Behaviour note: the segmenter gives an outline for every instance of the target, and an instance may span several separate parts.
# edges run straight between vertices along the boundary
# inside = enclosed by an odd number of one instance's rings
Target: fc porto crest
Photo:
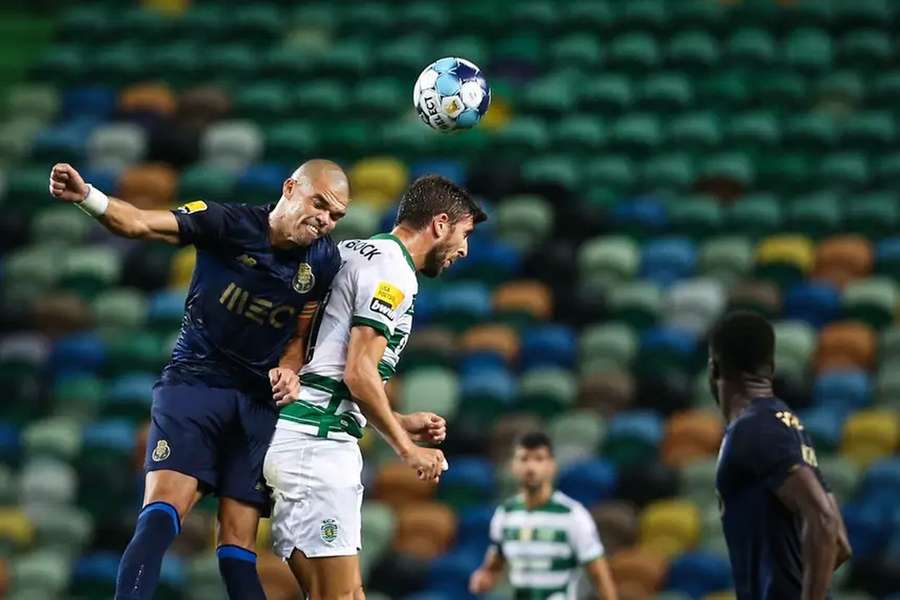
[[[315,276],[311,266],[305,262],[301,262],[293,279],[292,286],[297,293],[304,294],[308,293],[315,286]]]
[[[166,440],[159,440],[157,444],[152,453],[151,457],[154,462],[160,462],[165,460],[171,455],[171,450]]]

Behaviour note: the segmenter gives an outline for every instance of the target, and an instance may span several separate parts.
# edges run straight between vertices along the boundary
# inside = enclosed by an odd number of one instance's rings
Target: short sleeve
[[[804,439],[799,420],[790,412],[777,413],[767,412],[758,415],[755,420],[757,432],[753,444],[753,456],[758,476],[765,482],[766,487],[773,491],[779,488],[790,473],[800,466],[808,464],[804,457]],[[812,452],[811,446],[807,453]]]
[[[569,533],[575,556],[581,566],[586,564],[604,555],[604,548],[600,539],[594,520],[588,511],[582,506],[578,505],[573,509],[571,529]]]
[[[371,327],[389,339],[394,333],[395,326],[401,318],[411,307],[415,290],[411,277],[415,277],[404,267],[399,269],[388,261],[380,261],[357,270],[356,276],[356,290],[354,312],[351,325],[363,325]]]
[[[340,253],[335,242],[329,237],[320,239],[313,251],[316,253],[314,257],[315,263],[315,269],[317,273],[315,284],[313,289],[309,296],[309,301],[318,301],[323,299],[330,289],[334,279],[342,265]]]
[[[505,512],[502,506],[496,509],[490,522],[489,531],[489,538],[491,547],[495,549],[498,553],[502,554],[503,530],[503,523]]]
[[[192,244],[198,247],[208,247],[217,245],[221,241],[228,237],[229,233],[237,227],[240,221],[240,217],[235,208],[216,203],[197,200],[185,204],[172,211],[178,223],[180,243],[184,245]]]

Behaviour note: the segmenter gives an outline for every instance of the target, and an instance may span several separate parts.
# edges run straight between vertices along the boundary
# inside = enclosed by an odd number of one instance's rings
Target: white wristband
[[[107,210],[109,203],[109,199],[107,195],[95,187],[88,183],[89,190],[83,201],[76,203],[77,207],[87,214],[95,218],[102,216]]]

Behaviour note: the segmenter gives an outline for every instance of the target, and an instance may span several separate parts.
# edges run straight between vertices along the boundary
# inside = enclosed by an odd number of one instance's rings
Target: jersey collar
[[[394,235],[389,233],[382,233],[374,236],[370,239],[386,239],[391,240],[397,243],[411,269],[416,272],[415,264],[408,250],[401,240]]]

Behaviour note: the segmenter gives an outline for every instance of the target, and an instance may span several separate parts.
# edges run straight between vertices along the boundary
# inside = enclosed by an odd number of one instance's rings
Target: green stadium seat
[[[554,418],[547,426],[548,434],[554,444],[554,454],[562,467],[579,461],[593,458],[597,449],[601,446],[605,432],[605,423],[596,413],[587,411],[568,411]]]
[[[593,153],[604,146],[607,138],[606,130],[602,122],[594,116],[582,114],[573,114],[562,118],[554,128],[553,138],[557,147],[564,148],[568,151]]]
[[[12,572],[14,580],[15,597],[39,597],[51,599],[61,598],[69,582],[71,568],[70,559],[75,558],[44,548],[15,557],[12,563]]]
[[[755,180],[754,165],[747,156],[739,153],[728,153],[726,154],[712,155],[701,163],[699,171],[702,177],[706,178],[730,181],[744,187],[748,186]]]
[[[584,243],[579,250],[578,261],[579,276],[582,282],[592,285],[599,285],[603,286],[629,280],[636,275],[640,262],[639,248],[631,238],[622,236],[602,236],[590,240]]]
[[[850,115],[844,127],[844,141],[849,144],[857,144],[869,149],[883,148],[888,147],[895,143],[897,136],[895,121],[892,114],[886,111],[871,111],[857,113]]]
[[[531,66],[538,66],[543,62],[545,55],[543,40],[540,36],[534,33],[521,33],[508,36],[495,40],[492,46],[491,61],[495,63],[506,61],[512,61],[518,64],[524,63]],[[466,27],[472,27],[467,22]]]
[[[318,58],[317,63],[318,70],[324,74],[332,76],[344,77],[355,83],[358,78],[366,74],[369,70],[373,61],[371,45],[360,39],[347,39],[332,47],[329,51]]]
[[[70,31],[78,31],[87,36],[103,38],[107,36],[114,30],[113,25],[105,7],[97,4],[77,5],[67,10],[60,20],[60,26]]]
[[[262,132],[253,121],[230,120],[216,123],[207,128],[201,139],[201,154],[204,161],[210,165],[223,167],[234,172],[242,172],[262,156],[264,141]]]
[[[840,202],[838,197],[834,192],[824,191],[804,195],[791,201],[787,208],[787,220],[790,231],[804,234],[816,239],[821,239],[840,230],[842,215]]]
[[[668,58],[673,64],[683,68],[694,69],[705,69],[713,66],[720,60],[720,50],[716,38],[706,31],[698,30],[688,30],[675,35],[670,42],[668,48]]]
[[[89,246],[70,250],[63,259],[61,283],[65,288],[73,290],[88,298],[92,298],[98,293],[110,287],[118,280],[121,270],[121,258],[117,253],[106,247],[100,246]]]
[[[389,41],[380,47],[377,54],[377,63],[386,74],[392,74],[409,77],[411,82],[432,59],[430,55],[431,42],[426,36],[414,34]],[[385,5],[384,9],[390,14],[390,9]]]
[[[55,382],[52,391],[52,399],[53,415],[85,421],[96,415],[103,390],[103,384],[101,380],[91,375],[80,375],[61,379]]]
[[[143,70],[148,62],[140,47],[130,42],[125,42],[114,45],[103,47],[91,56],[91,72],[98,82],[114,86],[120,86],[141,80]]]
[[[567,114],[575,108],[577,101],[576,89],[569,78],[554,74],[537,79],[529,85],[522,98],[523,108],[531,112],[558,115]]]
[[[283,84],[288,85],[295,83],[298,78],[313,79],[317,65],[317,60],[321,52],[305,50],[291,45],[276,45],[265,51],[261,51],[259,55],[259,67],[258,78],[270,78]]]
[[[370,114],[382,116],[394,115],[405,110],[408,92],[405,85],[394,79],[369,79],[360,83],[356,89],[352,104],[354,110],[361,114]]]
[[[18,490],[17,481],[12,468],[6,465],[0,465],[0,501],[5,506],[14,505],[18,500]]]
[[[465,57],[477,65],[482,66],[487,66],[490,52],[485,39],[481,37],[473,35],[464,35],[456,37],[439,38],[436,56],[458,56]],[[440,8],[441,18],[443,21],[445,12],[443,8]],[[416,3],[414,6],[422,3]]]
[[[654,37],[647,33],[636,32],[622,34],[615,37],[609,42],[608,61],[613,65],[629,70],[645,72],[656,68],[661,61],[660,50]]]
[[[34,212],[49,206],[59,206],[51,199],[47,187],[49,175],[48,165],[33,165],[15,168],[8,173],[7,188],[7,198],[16,198],[15,205],[25,211]]]
[[[408,413],[426,410],[435,412],[451,421],[457,413],[459,402],[459,385],[457,375],[453,372],[445,368],[427,367],[408,372],[403,378],[400,401],[403,412]]]
[[[855,0],[851,2],[838,2],[835,6],[835,21],[840,22],[845,22],[858,25],[867,25],[883,27],[889,25],[893,16],[892,3],[887,0]]]
[[[579,338],[579,353],[580,369],[581,373],[594,372],[607,372],[611,370],[628,371],[638,351],[638,340],[633,330],[625,323],[610,322],[588,326],[582,332]]]
[[[608,302],[611,315],[614,319],[623,321],[636,329],[641,330],[651,326],[657,322],[661,313],[663,300],[662,293],[656,285],[649,281],[633,281],[617,285],[609,290]]]
[[[190,558],[187,570],[187,574],[192,596],[199,600],[215,600],[227,596],[226,590],[220,574],[217,557],[211,553],[204,553]]]
[[[60,100],[58,92],[51,86],[43,84],[19,84],[8,90],[5,97],[6,113],[7,117],[12,119],[21,118],[27,118],[43,123],[47,123],[54,119],[60,107]]]
[[[709,239],[700,248],[699,260],[700,272],[704,275],[726,284],[732,284],[751,272],[753,264],[753,248],[749,238],[741,235],[729,235]]]
[[[657,155],[649,159],[644,166],[642,179],[644,188],[648,190],[685,190],[693,183],[695,174],[691,157],[685,153]]]
[[[690,196],[669,203],[669,225],[673,233],[685,235],[695,239],[702,239],[715,235],[721,231],[724,219],[721,207],[714,199],[703,196]]]
[[[222,166],[216,166],[199,163],[185,169],[182,173],[179,181],[178,196],[179,200],[183,202],[199,199],[222,202],[231,201],[237,179],[235,174]]]
[[[583,2],[569,3],[562,4],[562,26],[572,30],[605,31],[614,23],[615,16],[608,0],[587,0]]]
[[[547,155],[526,160],[522,165],[522,178],[526,183],[537,184],[549,184],[558,185],[567,189],[574,190],[578,189],[580,178],[580,174],[575,161],[566,156]]]
[[[58,84],[73,85],[82,82],[84,77],[88,75],[90,64],[85,56],[84,48],[76,45],[53,44],[44,50],[32,69],[36,77],[43,81],[52,81]]]
[[[859,470],[854,463],[841,456],[832,456],[819,458],[819,468],[833,493],[841,506],[850,502],[857,488],[860,478]]]
[[[555,64],[589,70],[599,66],[603,59],[603,53],[600,44],[595,36],[584,33],[572,33],[552,42],[550,51]]]
[[[142,292],[133,289],[117,288],[102,293],[96,297],[93,303],[93,310],[96,322],[101,330],[116,331],[132,331],[136,330],[144,325],[147,311],[147,304],[146,299]]]
[[[787,38],[784,45],[784,56],[787,64],[796,69],[807,72],[821,72],[830,68],[833,52],[830,35],[822,30],[811,28],[804,28],[792,32]]]
[[[229,14],[228,25],[236,39],[247,40],[256,43],[264,43],[277,38],[282,31],[284,15],[275,5],[263,3],[255,3],[235,7],[233,13]]]
[[[643,106],[661,111],[677,111],[688,107],[691,103],[693,95],[691,83],[685,76],[673,73],[662,72],[650,76],[644,80],[640,87],[639,92],[640,101]]]
[[[779,18],[784,21],[787,27],[800,27],[813,25],[823,27],[830,25],[833,19],[833,3],[813,0],[800,0],[779,7]]]
[[[92,228],[92,223],[77,211],[72,211],[70,206],[59,205],[43,210],[37,214],[31,224],[31,238],[37,242],[51,240],[55,243],[61,243],[67,245],[76,245],[84,241]]]
[[[523,252],[527,252],[537,247],[547,239],[553,231],[554,223],[554,215],[552,206],[540,196],[532,195],[521,195],[504,198],[497,210],[497,238],[515,247]]]
[[[726,110],[733,110],[747,104],[751,97],[751,88],[756,89],[755,85],[751,86],[746,75],[734,70],[726,70],[701,79],[697,81],[695,92],[697,98],[702,99],[705,107]]]
[[[332,238],[339,241],[353,239],[367,239],[378,232],[380,215],[376,211],[373,206],[368,203],[362,198],[357,197],[357,201],[354,202],[354,210],[352,214],[349,212],[339,221],[332,234]]]
[[[783,374],[799,378],[794,380],[804,381],[812,356],[816,348],[816,332],[808,323],[801,321],[777,321],[774,326],[776,341],[776,362],[780,373],[783,368]]]
[[[630,108],[634,100],[634,92],[630,81],[625,75],[614,73],[604,73],[604,74],[589,78],[581,87],[579,94],[579,103],[585,107],[603,112],[612,113],[622,112]]]
[[[715,459],[711,457],[690,462],[680,470],[680,484],[679,495],[702,507],[713,506],[717,507],[715,491],[715,483],[716,463]],[[721,522],[717,525],[721,529]]]
[[[800,74],[793,71],[774,71],[759,79],[757,85],[757,93],[759,101],[764,105],[799,107],[804,105],[808,96],[808,81]]]
[[[900,184],[900,153],[893,153],[879,158],[876,169],[878,182],[884,185],[893,187]]]
[[[882,108],[890,110],[893,106],[895,100],[900,92],[900,70],[888,70],[873,76],[875,78],[874,83],[870,85],[869,90],[874,97],[876,105]]]
[[[668,123],[667,136],[667,145],[680,150],[685,148],[708,149],[718,147],[722,140],[722,130],[716,117],[713,113],[705,112],[692,112],[673,117]]]
[[[72,557],[78,555],[90,540],[94,529],[92,520],[88,514],[82,510],[73,506],[46,506],[36,502],[35,506],[28,507],[28,513],[35,527],[36,537],[36,545],[43,550],[48,550]]]
[[[331,80],[314,80],[305,82],[303,86],[296,86],[292,100],[292,108],[302,114],[340,114],[346,111],[349,101],[349,95],[346,89],[339,82]]]
[[[759,181],[766,181],[772,188],[781,188],[795,192],[807,190],[810,186],[813,169],[813,162],[811,154],[796,152],[779,152],[773,151],[759,157],[757,167]]]
[[[379,135],[382,147],[391,148],[392,154],[396,154],[400,157],[412,159],[428,152],[430,145],[434,143],[434,132],[430,131],[417,119],[402,119],[404,120],[390,121],[385,123]]]
[[[0,164],[15,164],[30,156],[35,135],[41,128],[41,124],[31,119],[22,119],[0,123]]]
[[[858,73],[853,71],[839,71],[827,74],[820,79],[816,87],[817,93],[820,101],[837,102],[854,106],[862,102],[868,88],[863,82]]]
[[[896,359],[883,363],[878,373],[875,396],[877,405],[882,408],[900,410],[900,361]]]
[[[768,148],[779,144],[781,133],[781,128],[775,114],[770,111],[752,111],[734,115],[727,127],[727,138],[731,144],[741,147]]]
[[[546,0],[533,0],[525,2],[517,3],[510,6],[506,16],[509,20],[510,25],[518,29],[545,31],[552,30],[557,27],[561,19],[561,15],[557,4]]]
[[[659,119],[655,114],[647,113],[630,113],[613,122],[611,126],[611,136],[614,143],[620,147],[628,151],[649,153],[655,151],[662,141],[662,133]]]
[[[288,87],[277,82],[267,81],[250,82],[238,88],[233,97],[233,108],[236,116],[243,119],[252,119],[262,124],[272,124],[289,115],[291,108],[291,102]]]
[[[900,203],[896,194],[892,192],[871,192],[849,198],[845,205],[844,226],[846,231],[857,233],[875,240],[892,235],[900,225]]]
[[[838,45],[840,58],[843,63],[864,68],[871,68],[883,65],[888,65],[893,61],[894,45],[887,33],[877,29],[861,29],[848,32],[842,36]]]
[[[150,331],[140,330],[132,332],[121,332],[111,331],[107,332],[108,355],[105,370],[109,375],[120,375],[132,372],[136,370],[153,371],[161,368],[169,358],[171,348],[163,340],[160,333]]]
[[[24,430],[23,437],[26,453],[30,458],[43,457],[51,457],[69,461],[73,460],[79,452],[81,447],[81,425],[73,419],[62,417],[54,417],[48,419],[32,422]]]
[[[61,275],[62,269],[56,249],[51,246],[44,245],[40,246],[29,246],[17,249],[4,258],[4,294],[7,300],[15,301],[28,302],[35,300],[37,296],[48,289],[56,283]]]
[[[726,51],[730,60],[737,65],[746,66],[764,66],[775,62],[777,53],[775,41],[771,33],[762,29],[745,28],[735,31],[728,41]]]
[[[617,11],[617,23],[623,30],[644,28],[655,29],[663,27],[667,21],[667,4],[662,0],[633,0],[630,2],[616,5]]]
[[[228,12],[221,7],[214,4],[195,4],[181,16],[179,24],[183,31],[190,32],[202,32],[203,37],[207,39],[220,39],[226,36],[228,24],[227,20],[229,16]]]
[[[425,1],[402,5],[402,10],[396,11],[392,14],[395,32],[411,31],[417,29],[436,35],[444,34],[451,24],[443,5],[436,1]],[[435,56],[465,56],[474,60],[469,54],[447,54],[439,52]]]
[[[843,312],[848,318],[864,322],[876,330],[882,329],[890,325],[894,318],[898,301],[898,290],[894,281],[884,277],[873,277],[867,279],[850,282],[844,291],[843,300]]]
[[[103,171],[120,172],[125,168],[135,165],[144,158],[148,144],[146,132],[138,125],[126,123],[102,125],[93,130],[88,139],[87,146],[88,159],[92,168]]]
[[[867,186],[870,178],[868,164],[865,154],[854,152],[844,152],[825,156],[820,165],[820,177],[822,182],[830,187],[838,189],[858,189]]]
[[[269,126],[265,132],[265,156],[270,159],[281,159],[287,156],[300,157],[312,155],[316,148],[317,142],[315,128],[309,123],[302,121],[294,121],[288,120]],[[228,186],[233,186],[235,182],[231,182]],[[184,181],[184,175],[182,175],[182,186]]]
[[[520,399],[522,408],[543,418],[552,417],[562,412],[574,404],[577,391],[577,385],[574,376],[567,370],[547,367],[531,370],[523,374],[520,380]]]
[[[608,188],[619,191],[630,190],[637,180],[636,170],[631,160],[626,156],[619,154],[612,155],[601,155],[589,160],[584,167],[584,176],[591,186]]]

